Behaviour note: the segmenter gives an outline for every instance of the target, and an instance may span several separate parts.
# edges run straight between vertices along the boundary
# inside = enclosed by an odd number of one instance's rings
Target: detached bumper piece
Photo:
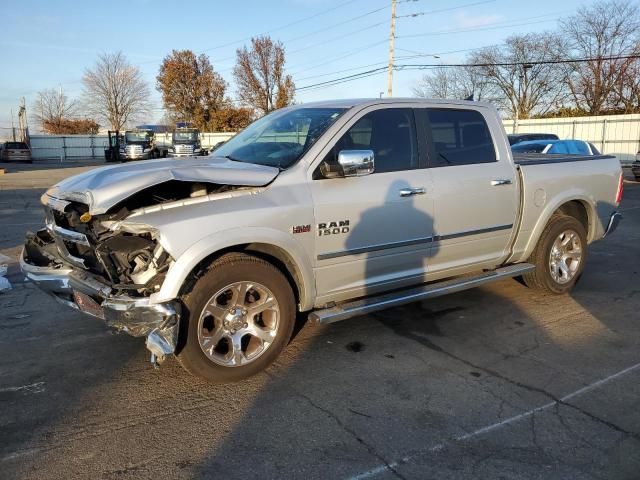
[[[62,262],[57,255],[54,241],[45,229],[34,234],[28,233],[20,262],[25,277],[63,304],[104,320],[107,325],[136,337],[146,337],[146,345],[152,354],[152,362],[161,361],[175,352],[178,340],[180,313],[180,304],[175,301],[155,304],[150,302],[149,298],[114,294],[112,288],[93,275]]]
[[[624,217],[619,212],[615,212],[613,213],[612,213],[608,224],[604,234],[603,239],[615,231],[620,221]]]

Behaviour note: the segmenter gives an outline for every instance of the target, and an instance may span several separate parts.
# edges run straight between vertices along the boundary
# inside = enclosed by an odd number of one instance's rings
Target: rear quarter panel
[[[615,201],[621,170],[620,162],[614,157],[607,157],[593,160],[530,165],[522,164],[518,166],[522,185],[522,213],[520,227],[509,262],[524,262],[531,254],[544,228],[555,211],[565,203],[575,200],[580,201],[587,210],[589,225],[587,237],[589,243],[602,238],[611,214],[617,209]]]

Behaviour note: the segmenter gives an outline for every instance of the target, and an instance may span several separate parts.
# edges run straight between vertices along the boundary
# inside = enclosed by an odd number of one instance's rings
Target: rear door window
[[[430,160],[431,166],[452,166],[495,162],[497,159],[494,145],[489,128],[483,116],[480,112],[473,110],[441,109],[425,109],[422,114],[426,116],[426,122],[432,153]]]

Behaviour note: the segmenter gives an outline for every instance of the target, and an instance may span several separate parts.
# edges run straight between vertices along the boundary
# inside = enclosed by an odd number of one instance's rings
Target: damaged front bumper
[[[109,326],[125,332],[135,337],[146,337],[146,345],[152,354],[152,361],[162,361],[165,357],[174,353],[177,348],[180,317],[180,304],[176,301],[153,303],[147,297],[133,297],[114,293],[111,287],[93,275],[74,267],[62,261],[44,261],[51,256],[51,251],[38,236],[41,231],[31,237],[27,237],[27,242],[21,256],[20,265],[25,277],[63,304],[104,320]]]

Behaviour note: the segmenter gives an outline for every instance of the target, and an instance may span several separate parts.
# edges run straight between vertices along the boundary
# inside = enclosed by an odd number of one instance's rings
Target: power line
[[[355,21],[386,9],[387,5],[376,9],[375,9],[345,20],[317,30],[283,41],[284,45],[310,37]],[[348,35],[341,35],[336,38],[325,39],[321,44],[322,45],[336,39],[340,39],[355,33],[372,28],[386,22],[382,22],[358,30],[358,31],[349,33]],[[235,58],[235,55],[212,60],[212,63],[216,63],[221,62]],[[287,52],[288,53],[295,53],[312,47],[303,47],[305,48]],[[233,67],[222,69],[218,71],[224,71],[231,70]]]
[[[326,65],[359,53],[379,45],[387,43],[387,39],[370,44],[366,45],[350,51],[339,57],[326,57],[321,63],[315,64],[309,67],[296,71],[289,73],[293,76],[297,75],[303,72],[316,69],[318,67]]]
[[[387,95],[392,98],[393,93],[393,78],[395,58],[395,40],[396,36],[395,32],[396,26],[396,21],[398,18],[417,17],[425,14],[426,13],[436,13],[440,11],[449,11],[465,7],[476,5],[489,3],[494,0],[482,0],[474,2],[470,4],[455,6],[429,12],[422,12],[405,15],[398,17],[396,14],[397,0],[392,0],[391,5],[391,19],[390,26],[388,66]]]
[[[474,2],[446,8],[422,12],[418,12],[421,14],[434,14],[441,13],[474,6],[483,4],[492,3],[497,0],[483,0]],[[372,13],[380,11],[389,7],[386,4],[385,6],[366,13],[358,17],[356,17],[353,19],[361,18]],[[332,62],[330,59],[329,61],[321,63],[303,70],[304,71],[310,70],[318,66],[322,66]],[[387,43],[387,40],[386,40],[369,45],[371,46],[362,47],[363,49],[372,47],[383,43]],[[414,2],[421,0],[405,0],[399,1],[396,4]],[[347,57],[346,56],[336,58],[335,57],[333,61],[341,59]],[[397,16],[396,14],[396,18],[401,18],[406,16]],[[327,42],[326,41],[321,43],[322,45]],[[299,71],[294,74],[298,74],[301,72]],[[342,34],[339,38],[343,38]],[[358,53],[357,49],[354,53]],[[288,53],[296,53],[294,51]],[[386,21],[381,23],[379,24],[386,23]],[[426,53],[425,56],[429,56]],[[408,16],[413,16],[411,15],[405,15]],[[397,48],[399,50],[403,49]]]
[[[567,12],[566,9],[565,11],[542,15],[501,22],[495,24],[490,26],[470,27],[471,28],[442,30],[438,31],[398,36],[397,38],[411,38],[427,36],[435,36],[480,31],[484,31],[521,26],[543,23],[552,21],[556,21],[559,15]],[[548,17],[554,17],[545,20],[541,20],[533,22],[530,20],[546,18]],[[513,22],[521,22],[519,23],[511,23]]]
[[[500,46],[502,44],[494,44],[485,46],[466,49],[453,50],[442,52],[426,53],[409,50],[396,47],[396,50],[407,51],[405,52],[415,53],[415,55],[401,56],[395,58],[399,60],[406,60],[421,57],[428,57],[439,58],[439,56],[455,53],[467,52]],[[305,80],[313,78],[325,77],[336,74],[379,65],[388,63],[385,61],[340,70],[316,75],[313,75],[301,78],[297,78],[296,81]],[[376,44],[388,42],[385,40]],[[329,61],[324,63],[330,63]]]
[[[410,69],[435,68],[440,67],[444,68],[465,67],[469,68],[490,67],[506,67],[511,66],[534,65],[573,64],[600,61],[611,61],[631,59],[640,59],[640,54],[623,55],[598,57],[581,58],[575,59],[570,58],[565,59],[530,61],[516,62],[477,63],[439,64],[405,64],[397,66],[406,69]]]
[[[467,63],[437,64],[403,64],[394,66],[394,70],[419,70],[433,68],[448,68],[463,67],[467,68],[494,67],[499,67],[529,65],[573,64],[595,61],[610,61],[630,59],[640,59],[640,54],[627,55],[573,59],[543,60],[538,61],[516,62],[486,63],[475,63],[471,64]],[[300,87],[295,90],[299,91],[313,89],[320,87],[326,87],[360,79],[383,72],[388,67],[377,68],[326,81]]]
[[[308,79],[324,77],[340,73],[357,70],[368,67],[375,66],[383,64],[387,65],[387,61],[381,61],[383,62],[378,62],[361,66],[349,68],[328,73],[309,76],[297,79],[297,81],[306,80]],[[401,56],[397,58],[402,58]]]
[[[396,18],[413,17],[425,15],[429,15],[457,10],[462,8],[466,8],[495,2],[497,0],[481,0],[483,1],[478,1],[457,6],[434,10],[418,12],[411,14],[396,16]]]
[[[355,33],[359,33],[363,31],[369,30],[376,27],[388,23],[385,21],[379,22],[359,29],[355,32],[349,32],[345,34],[327,39],[324,40],[324,41],[313,44],[294,50],[286,52],[290,54],[310,49],[317,46],[321,46],[341,39],[347,37],[354,35]]]
[[[384,71],[388,67],[384,66],[363,72],[361,72],[343,77],[305,86],[296,88],[296,91],[300,91],[310,89],[315,87],[327,85],[328,86],[334,84],[342,83],[346,80],[350,81],[359,79],[360,77],[365,75]]]
[[[210,51],[219,49],[245,42],[256,36],[265,35],[282,30],[290,27],[318,17],[339,9],[361,0],[349,0],[327,9],[325,9],[312,15],[304,17],[299,19],[272,29],[269,31],[260,33],[247,37],[241,39],[235,40],[201,50],[200,53],[210,52]],[[153,63],[158,62],[154,59],[153,61],[141,62],[138,64]],[[228,59],[226,58],[215,61],[222,61]]]
[[[287,40],[284,42],[294,42],[307,37],[312,36],[317,34],[352,22],[368,16],[388,8],[388,4],[384,6],[365,13],[331,25],[327,27],[311,32],[307,33],[304,35]]]

